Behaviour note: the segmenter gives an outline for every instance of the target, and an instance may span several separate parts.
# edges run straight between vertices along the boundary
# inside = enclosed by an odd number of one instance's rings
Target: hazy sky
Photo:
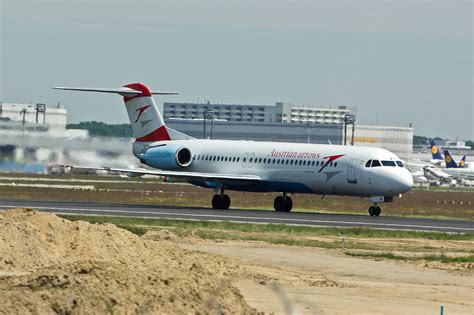
[[[156,101],[216,101],[224,103],[256,103],[272,104],[277,101],[319,106],[349,105],[359,107],[358,122],[406,126],[413,122],[416,134],[474,140],[473,67],[473,3],[469,1],[284,1],[277,2],[229,1],[204,2],[113,1],[1,1],[0,102],[44,102],[53,106],[59,102],[68,108],[70,122],[93,120],[112,122],[128,122],[126,112],[119,96],[57,91],[48,88],[55,85],[113,87],[137,81],[145,83],[152,89],[178,91],[180,96],[161,98]]]

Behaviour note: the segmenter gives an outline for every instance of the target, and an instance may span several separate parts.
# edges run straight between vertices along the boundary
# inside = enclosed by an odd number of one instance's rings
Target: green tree
[[[413,138],[413,145],[422,145],[426,143],[429,139],[429,138],[424,136],[420,136],[414,135]]]

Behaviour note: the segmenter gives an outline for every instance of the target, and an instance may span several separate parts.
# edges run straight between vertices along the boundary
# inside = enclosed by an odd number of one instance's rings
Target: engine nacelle
[[[185,168],[191,164],[192,160],[192,155],[190,150],[184,146],[171,144],[173,145],[164,145],[148,149],[146,152],[140,155],[140,161],[145,164],[152,167],[167,170],[175,170]]]

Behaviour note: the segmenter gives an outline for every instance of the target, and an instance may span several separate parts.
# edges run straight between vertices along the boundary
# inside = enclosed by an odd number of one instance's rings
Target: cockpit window
[[[396,164],[400,167],[404,167],[403,163],[400,161],[396,161]]]
[[[366,167],[371,167],[371,164],[372,160],[368,160],[365,166]]]
[[[377,160],[372,160],[371,168],[372,167],[380,167],[381,165],[379,161]]]
[[[382,163],[383,166],[387,166],[394,167],[396,166],[396,163],[393,161],[387,160],[383,160]]]

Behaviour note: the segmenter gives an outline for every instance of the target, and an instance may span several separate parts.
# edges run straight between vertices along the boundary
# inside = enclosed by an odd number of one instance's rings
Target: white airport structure
[[[353,142],[357,146],[365,146],[383,148],[388,150],[398,155],[403,158],[408,158],[412,154],[413,148],[413,141],[414,129],[411,127],[400,127],[376,125],[360,125],[356,124]]]
[[[20,122],[22,126],[30,128],[35,127],[44,127],[41,129],[55,129],[64,130],[66,126],[67,113],[65,108],[59,104],[55,107],[46,107],[46,105],[41,103],[31,104],[5,103],[0,103],[0,119],[3,123],[10,122],[14,123],[10,126],[16,125]]]
[[[339,124],[344,123],[345,116],[352,113],[354,114],[355,107],[339,106],[336,108],[316,108],[305,106],[298,106],[292,103],[278,102],[272,105],[217,104],[213,104],[209,102],[203,103],[175,103],[165,102],[163,105],[163,116],[165,120],[170,118],[189,119],[201,119],[206,115],[211,115],[217,120],[244,122],[277,123],[305,123],[328,124]]]

